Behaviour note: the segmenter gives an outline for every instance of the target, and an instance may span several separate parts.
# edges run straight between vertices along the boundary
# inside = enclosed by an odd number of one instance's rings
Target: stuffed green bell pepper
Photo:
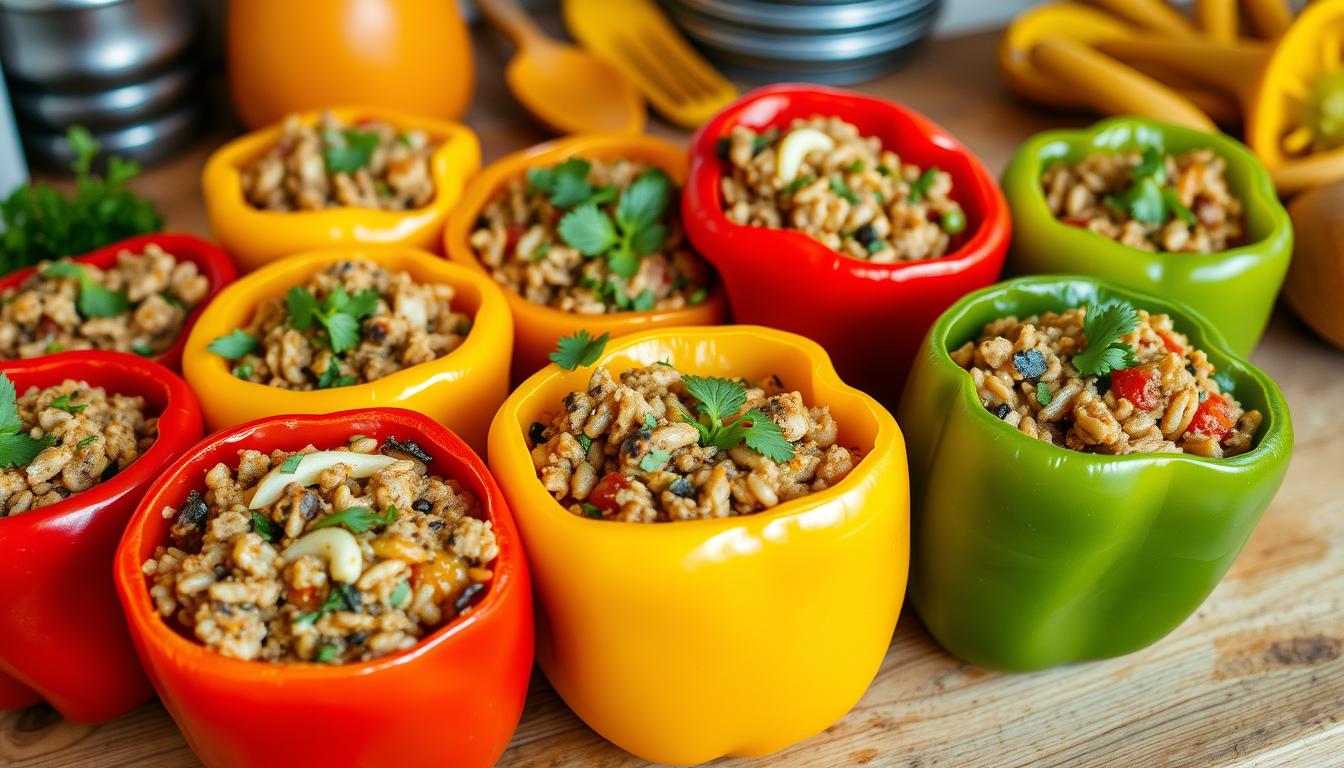
[[[1241,550],[1284,478],[1293,441],[1289,411],[1279,390],[1265,374],[1231,352],[1217,328],[1189,308],[1106,282],[1079,277],[1040,276],[1016,279],[967,295],[941,316],[924,341],[900,406],[899,419],[909,443],[914,528],[911,599],[931,633],[949,652],[980,666],[1019,671],[1127,654],[1159,640],[1183,621],[1205,600]]]
[[[1292,226],[1266,171],[1246,147],[1230,137],[1144,119],[1118,118],[1102,121],[1089,129],[1048,131],[1035,135],[1020,147],[1004,171],[1002,185],[1011,208],[1015,235],[1006,267],[1010,274],[1081,274],[1108,280],[1186,303],[1215,323],[1236,354],[1249,355],[1264,331],[1289,263],[1293,243]]]

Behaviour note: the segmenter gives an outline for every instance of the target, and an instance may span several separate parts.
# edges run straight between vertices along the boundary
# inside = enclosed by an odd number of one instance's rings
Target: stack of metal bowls
[[[847,84],[875,78],[899,63],[902,54],[927,35],[937,17],[942,0],[659,0],[668,13],[692,42],[730,74],[757,80],[797,79],[832,84]]]
[[[197,0],[0,0],[0,58],[10,85],[14,110],[29,154],[45,162],[64,165],[73,155],[63,137],[67,128],[76,123],[88,128],[106,151],[150,162],[163,158],[190,142],[204,110],[200,81],[203,10]]]

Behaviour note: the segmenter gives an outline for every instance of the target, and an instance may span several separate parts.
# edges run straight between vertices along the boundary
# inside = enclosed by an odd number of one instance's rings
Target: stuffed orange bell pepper
[[[285,416],[261,420],[208,436],[167,469],[143,496],[115,553],[115,584],[138,655],[165,707],[200,760],[211,768],[370,766],[487,768],[500,758],[521,716],[532,666],[533,616],[527,566],[510,512],[484,463],[461,439],[423,415],[400,409],[375,408],[315,416]],[[251,475],[250,519],[238,527],[233,508],[221,508],[206,478],[240,466],[240,452],[290,454],[268,473]],[[365,461],[382,462],[376,474],[351,464],[328,464],[320,473],[304,467],[338,450],[348,462],[362,441]],[[350,485],[377,489],[354,500],[376,497],[395,501],[372,516],[370,508],[351,505],[336,512],[339,494],[351,494]],[[333,491],[320,488],[316,476],[336,471],[347,479]],[[221,565],[202,566],[176,557],[187,550]],[[191,627],[178,620],[194,599],[202,601],[186,617],[204,617]],[[306,529],[274,521],[277,513],[308,522]],[[467,547],[482,561],[463,574]],[[463,530],[472,541],[458,547],[453,537]],[[421,467],[396,470],[410,456]],[[272,561],[286,559],[291,563],[279,572]],[[271,488],[269,504],[256,500]],[[274,476],[286,487],[266,484]]]
[[[718,324],[727,319],[728,307],[723,289],[712,270],[685,246],[680,230],[676,188],[686,179],[686,152],[663,140],[645,135],[575,135],[526,149],[491,164],[471,182],[445,225],[446,252],[451,260],[494,275],[506,286],[505,295],[516,324],[513,377],[517,382],[544,366],[558,339],[584,329],[596,336],[606,333],[615,336],[656,327]],[[619,243],[602,253],[577,253],[566,239],[566,219],[591,202],[617,237],[636,234],[623,228],[624,193],[641,182],[622,177],[621,164],[634,163],[663,172],[663,184],[651,197],[661,199],[660,214],[648,216],[646,232],[662,227],[666,237],[646,248],[622,249]],[[620,255],[642,257],[627,260],[633,275],[620,277]],[[528,223],[518,222],[520,204],[528,213]],[[580,285],[547,287],[560,282],[576,282]]]
[[[245,135],[216,150],[206,163],[202,179],[204,199],[212,233],[244,272],[252,271],[277,258],[301,251],[333,246],[392,244],[438,250],[444,221],[461,194],[465,182],[479,168],[480,148],[474,132],[462,125],[383,109],[350,107],[326,111],[349,129],[338,131],[321,131],[309,138],[288,136],[283,122]],[[323,179],[302,181],[310,187],[288,193],[302,198],[302,204],[274,197],[291,179],[277,179],[281,161],[262,169],[257,163],[278,146],[286,163],[300,161],[288,152],[313,151],[312,161],[324,165]],[[398,142],[419,147],[422,140],[431,151],[426,178],[408,179],[394,175],[420,173],[410,166],[402,170],[390,166]],[[379,130],[361,130],[375,123],[401,131],[397,139],[384,148]],[[297,116],[301,126],[312,126],[320,122],[321,114],[313,112]],[[247,183],[255,196],[272,189],[261,208],[244,190]],[[401,184],[421,190],[418,196],[402,199]],[[376,178],[364,179],[382,162],[390,165]],[[379,200],[389,196],[405,209],[392,209]]]
[[[904,443],[896,422],[873,398],[842,383],[821,346],[800,336],[755,326],[654,329],[613,340],[593,366],[567,370],[553,364],[530,378],[507,400],[491,427],[489,462],[520,525],[539,602],[538,657],[541,668],[566,703],[599,734],[642,759],[673,764],[699,763],[727,755],[762,756],[817,734],[854,707],[880,667],[899,613],[908,569],[908,485]],[[782,443],[765,440],[764,422],[774,423]],[[699,418],[668,403],[679,397]],[[708,481],[691,466],[705,459]],[[570,454],[581,445],[586,453],[578,464]],[[737,378],[765,382],[748,390]],[[559,427],[582,424],[578,436]]]
[[[207,424],[212,431],[270,415],[331,412],[355,407],[398,406],[420,411],[455,431],[473,446],[483,446],[491,416],[507,394],[513,324],[500,289],[482,274],[413,248],[354,248],[310,252],[282,259],[231,284],[206,308],[189,337],[183,355],[183,373],[202,400]],[[371,280],[372,288],[356,289]]]

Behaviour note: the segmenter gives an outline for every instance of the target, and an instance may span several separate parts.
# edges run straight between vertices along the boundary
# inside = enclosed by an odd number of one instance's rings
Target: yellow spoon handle
[[[1100,51],[1128,63],[1140,62],[1160,66],[1167,70],[1186,75],[1238,97],[1244,104],[1254,91],[1267,59],[1266,53],[1261,46],[1230,46],[1202,40],[1178,40],[1154,38],[1105,41],[1097,45]]]
[[[1212,132],[1218,131],[1212,120],[1190,101],[1153,79],[1093,49],[1062,38],[1050,38],[1041,41],[1032,49],[1031,58],[1035,65],[1055,78],[1060,85],[1077,93],[1095,109],[1106,114],[1119,115],[1127,114],[1153,118]]]
[[[1286,0],[1243,0],[1244,11],[1249,21],[1251,28],[1262,38],[1271,39],[1276,37],[1289,27],[1293,20],[1292,10]]]
[[[1215,42],[1223,44],[1231,44],[1236,41],[1238,34],[1238,15],[1237,0],[1195,0],[1195,15],[1206,34]]]
[[[1092,4],[1104,9],[1121,18],[1132,23],[1141,28],[1154,30],[1175,37],[1186,39],[1200,37],[1200,32],[1185,17],[1171,7],[1163,0],[1091,0]]]
[[[547,35],[541,30],[523,7],[515,0],[474,0],[476,6],[488,22],[507,37],[519,49],[527,45],[547,41]]]

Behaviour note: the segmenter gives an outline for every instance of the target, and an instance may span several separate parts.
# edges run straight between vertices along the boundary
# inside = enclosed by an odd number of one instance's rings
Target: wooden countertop
[[[950,768],[1198,766],[1202,767],[1344,766],[1344,443],[1344,355],[1317,340],[1282,308],[1252,359],[1280,383],[1294,414],[1297,446],[1285,484],[1229,575],[1191,619],[1154,647],[1122,658],[1030,674],[1001,674],[963,664],[938,648],[909,609],[902,617],[879,675],[855,709],[821,735],[761,761],[722,761],[722,765],[825,766],[857,765]],[[956,134],[997,172],[1022,139],[1049,126],[1085,124],[1090,116],[1039,113],[1012,99],[997,77],[994,54],[997,34],[929,42],[900,71],[858,89],[914,106]],[[126,765],[172,768],[199,764],[157,701],[120,720],[97,727],[67,723],[46,706],[0,714],[0,764],[37,767]],[[636,766],[644,763],[601,739],[566,708],[537,671],[522,721],[501,766]],[[494,39],[478,38],[478,92],[468,122],[481,136],[487,161],[545,138],[511,100],[500,79],[505,53]],[[230,132],[226,117],[220,127],[181,158],[148,172],[137,188],[157,199],[172,229],[207,234],[199,192],[199,174],[206,154]],[[687,134],[655,121],[649,130],[685,142]]]

